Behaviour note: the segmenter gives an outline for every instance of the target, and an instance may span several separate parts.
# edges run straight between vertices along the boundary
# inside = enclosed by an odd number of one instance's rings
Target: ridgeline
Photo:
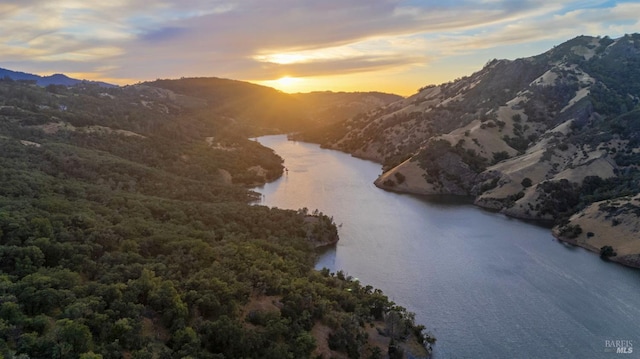
[[[383,189],[429,195],[449,195],[472,196],[478,206],[501,211],[510,216],[554,224],[554,234],[561,239],[585,247],[608,259],[640,268],[640,170],[640,33],[619,38],[579,36],[537,56],[512,60],[491,60],[478,72],[445,84],[426,86],[408,98],[338,123],[298,135],[299,139],[314,142],[382,163],[385,171],[375,183]]]

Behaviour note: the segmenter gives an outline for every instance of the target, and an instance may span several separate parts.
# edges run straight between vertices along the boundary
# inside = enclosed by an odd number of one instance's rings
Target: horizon
[[[20,5],[0,4],[0,49],[4,55],[0,67],[40,75],[62,73],[74,78],[126,85],[162,78],[201,77],[217,77],[249,82],[275,88],[286,93],[325,91],[366,92],[375,91],[410,96],[424,86],[444,83],[476,72],[491,59],[513,59],[537,55],[580,35],[617,38],[638,31],[640,23],[640,4],[630,1],[566,1],[561,4],[553,1],[540,2],[495,0],[457,1],[442,5],[425,5],[418,1],[376,0],[363,4],[355,0],[333,5],[315,1],[289,2],[248,0],[237,2],[189,0],[178,4],[161,0],[149,1],[143,6],[131,0],[125,0],[116,4],[86,5],[75,2],[52,3],[41,0],[31,0]]]

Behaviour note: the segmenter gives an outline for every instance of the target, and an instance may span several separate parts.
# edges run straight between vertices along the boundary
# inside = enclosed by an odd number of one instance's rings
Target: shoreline
[[[468,204],[472,204],[477,207],[490,212],[503,214],[508,217],[526,222],[531,224],[549,229],[552,236],[561,242],[583,248],[599,256],[600,250],[596,248],[572,239],[561,237],[557,231],[557,227],[552,220],[517,216],[511,211],[505,211],[504,207],[495,208],[478,204],[476,200],[477,196],[453,194],[445,195],[429,193],[429,190],[422,190],[411,188],[393,187],[383,184],[380,179],[384,173],[381,163],[374,158],[353,154],[331,146],[323,146],[322,144],[311,142],[306,142],[316,144],[325,149],[334,150],[348,154],[353,157],[373,162],[381,166],[382,173],[372,182],[376,187],[383,190],[399,194],[405,194],[418,196],[430,200],[441,200],[455,202],[460,199]],[[616,256],[607,258],[606,260],[627,267],[640,269],[640,254],[630,254],[628,255]],[[305,142],[300,140],[294,140],[287,136],[287,140]]]
[[[583,245],[575,239],[560,236],[555,230],[552,230],[552,236],[556,239],[561,243],[570,245],[576,247],[582,248],[594,254],[599,256],[601,260],[608,262],[613,262],[623,266],[636,269],[640,269],[640,256],[636,255],[636,259],[625,258],[630,256],[628,255],[619,257],[617,256],[605,258],[600,257],[599,254],[600,250],[592,246],[587,245]]]
[[[496,208],[489,206],[483,206],[476,201],[477,197],[469,195],[462,195],[452,194],[446,195],[429,193],[428,191],[412,190],[414,189],[392,187],[385,185],[379,181],[380,177],[373,182],[377,188],[387,191],[400,194],[407,194],[419,196],[429,200],[433,198],[437,200],[447,200],[447,198],[459,198],[463,200],[468,199],[474,206],[493,213],[501,213],[508,217],[526,222],[531,224],[549,229],[552,236],[561,242],[578,247],[583,248],[599,256],[600,249],[589,245],[578,240],[560,236],[559,234],[558,227],[552,220],[518,216],[512,211],[505,211],[505,207]],[[631,268],[640,269],[640,254],[626,254],[628,255],[614,256],[602,260],[616,263],[623,266]],[[451,203],[457,202],[452,199]]]

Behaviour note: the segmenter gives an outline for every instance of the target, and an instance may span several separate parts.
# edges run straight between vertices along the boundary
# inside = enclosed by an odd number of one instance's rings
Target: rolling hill
[[[337,227],[327,215],[251,205],[257,195],[246,188],[275,179],[282,173],[282,159],[271,150],[246,138],[238,121],[216,113],[207,100],[146,85],[106,88],[93,84],[39,86],[31,82],[0,78],[0,358],[284,358],[380,356],[388,350],[383,341],[409,342],[426,356],[427,337],[412,315],[379,292],[340,272],[314,271],[315,246],[337,241]],[[384,340],[368,340],[369,331]]]
[[[55,74],[47,76],[43,76],[22,72],[14,71],[2,68],[0,68],[0,78],[11,79],[15,81],[26,81],[33,82],[40,86],[57,85],[72,86],[83,83],[83,82],[98,85],[102,87],[117,87],[115,85],[104,82],[82,80],[71,78],[63,74]]]
[[[375,182],[377,186],[390,190],[431,195],[448,194],[474,197],[477,205],[516,217],[555,224],[554,235],[599,253],[604,257],[632,266],[640,266],[639,203],[640,180],[640,34],[631,34],[619,38],[579,36],[537,56],[512,60],[492,60],[476,73],[444,84],[427,86],[408,98],[311,133],[303,133],[300,138],[382,163],[385,171]]]
[[[160,80],[144,83],[144,85],[169,90],[174,93],[203,100],[202,110],[218,116],[223,116],[247,128],[251,134],[270,132],[295,132],[345,119],[361,111],[367,111],[396,101],[402,97],[395,95],[374,92],[366,93],[342,93],[326,92],[303,94],[287,94],[272,88],[241,81],[209,77],[211,78],[185,78],[174,80]]]

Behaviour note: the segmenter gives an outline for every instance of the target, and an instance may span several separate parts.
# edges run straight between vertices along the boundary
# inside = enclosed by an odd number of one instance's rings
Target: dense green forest
[[[338,235],[332,219],[319,212],[313,222],[305,208],[297,211],[274,209],[250,204],[255,196],[246,186],[277,178],[282,172],[282,160],[270,150],[242,136],[244,130],[197,99],[148,86],[105,88],[92,85],[38,87],[32,84],[5,79],[0,84],[0,358],[302,358],[329,355],[353,358],[382,358],[390,346],[394,356],[402,356],[402,341],[432,341],[406,310],[392,302],[378,290],[362,284],[342,272],[314,271],[315,252],[312,244],[318,237]],[[369,339],[372,328],[387,340],[384,346]]]

